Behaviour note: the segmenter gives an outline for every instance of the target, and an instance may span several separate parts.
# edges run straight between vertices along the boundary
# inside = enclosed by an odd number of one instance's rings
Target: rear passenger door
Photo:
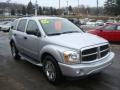
[[[17,43],[16,43],[18,47],[19,51],[23,53],[24,51],[24,44],[25,40],[24,39],[25,34],[26,22],[27,24],[27,19],[21,19],[18,24],[16,32],[14,34],[15,38]]]

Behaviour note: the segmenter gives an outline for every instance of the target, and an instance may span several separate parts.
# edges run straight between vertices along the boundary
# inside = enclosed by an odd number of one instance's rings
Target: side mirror
[[[35,29],[37,30],[29,30],[27,33],[27,34],[32,35],[34,35],[40,37],[41,35],[40,31],[38,30],[40,29]]]
[[[40,33],[39,29],[36,29],[36,36],[41,37],[41,33]]]
[[[11,29],[13,29],[13,26],[11,26]]]
[[[100,32],[103,32],[103,30],[100,30]]]

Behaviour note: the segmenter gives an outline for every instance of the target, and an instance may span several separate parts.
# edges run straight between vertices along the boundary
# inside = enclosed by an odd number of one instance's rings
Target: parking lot
[[[115,53],[114,63],[109,67],[103,71],[103,72],[98,75],[90,76],[90,77],[78,80],[62,80],[64,81],[60,84],[56,86],[49,83],[45,78],[40,67],[35,66],[26,61],[22,60],[18,61],[13,60],[13,59],[10,52],[9,41],[9,34],[7,33],[0,32],[0,90],[49,90],[47,89],[52,90],[120,90],[120,44],[111,44],[111,48]]]

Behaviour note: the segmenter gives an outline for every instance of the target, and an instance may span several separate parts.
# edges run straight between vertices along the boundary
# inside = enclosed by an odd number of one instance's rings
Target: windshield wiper
[[[72,33],[81,33],[78,31],[69,31],[67,32],[58,33],[46,34],[49,36],[59,35],[63,34]]]
[[[70,31],[66,32],[61,33],[63,34],[70,33],[81,33],[78,31]]]
[[[51,34],[46,34],[49,36],[60,35],[63,33],[53,33]]]

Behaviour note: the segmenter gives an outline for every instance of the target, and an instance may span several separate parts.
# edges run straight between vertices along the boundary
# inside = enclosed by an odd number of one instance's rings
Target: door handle
[[[26,39],[28,38],[24,36],[24,39]]]

